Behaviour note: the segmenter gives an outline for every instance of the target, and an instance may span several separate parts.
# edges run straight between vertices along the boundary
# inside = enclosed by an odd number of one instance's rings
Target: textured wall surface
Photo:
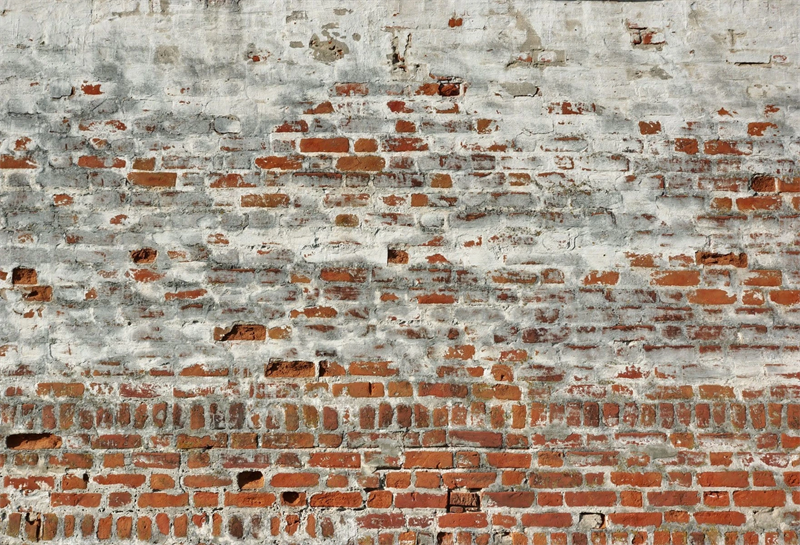
[[[281,0],[1,0],[0,21],[0,542],[280,543],[378,545],[798,544],[800,517],[800,203],[798,83],[800,4],[794,0],[557,1],[553,0]]]

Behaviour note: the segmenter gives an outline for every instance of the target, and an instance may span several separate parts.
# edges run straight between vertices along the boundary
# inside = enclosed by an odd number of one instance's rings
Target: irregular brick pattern
[[[3,250],[0,260],[0,543],[343,543],[357,545],[711,545],[799,544],[800,527],[800,308],[797,41],[800,7],[790,0],[734,2],[488,1],[325,4],[306,0],[278,5],[260,0],[67,1],[6,8],[0,17],[2,116],[0,120],[0,192]]]

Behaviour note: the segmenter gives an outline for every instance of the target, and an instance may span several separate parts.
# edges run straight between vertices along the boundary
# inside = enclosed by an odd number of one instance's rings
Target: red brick
[[[30,476],[16,477],[4,476],[3,481],[3,486],[13,488],[20,490],[29,491],[44,489],[45,490],[51,490],[55,488],[55,479],[51,476]]]
[[[523,508],[528,508],[532,506],[535,498],[535,492],[519,491],[514,492],[484,492],[483,497],[489,500],[494,505],[500,507]]]
[[[266,492],[225,492],[224,501],[225,506],[245,508],[259,508],[268,507],[274,504],[276,500],[276,495]]]
[[[698,474],[697,479],[698,484],[702,487],[713,488],[725,488],[730,487],[745,488],[749,486],[749,477],[747,472],[743,471],[731,471],[727,472],[703,472]]]
[[[0,155],[0,169],[36,169],[38,166],[32,158],[24,157],[20,157],[18,158],[11,155]]]
[[[157,172],[138,171],[128,173],[128,180],[135,185],[146,187],[176,187],[177,174],[169,172]]]
[[[337,137],[335,138],[305,138],[300,140],[300,151],[304,153],[347,153],[349,150],[349,140],[346,138]]]
[[[34,269],[21,267],[17,267],[12,270],[12,285],[36,285],[38,281],[37,271]]]
[[[260,446],[269,449],[287,449],[312,448],[315,444],[315,439],[313,435],[309,433],[274,433],[262,435]]]
[[[142,445],[142,438],[138,435],[124,435],[119,434],[115,435],[101,435],[93,439],[92,440],[92,449],[129,449],[140,448]]]
[[[746,523],[746,517],[744,513],[729,511],[705,511],[703,512],[695,512],[694,517],[698,524],[704,524],[724,526],[740,526]]]
[[[662,128],[660,122],[656,121],[650,122],[644,121],[640,121],[638,125],[639,125],[639,130],[642,135],[651,135],[655,134],[660,133]]]
[[[564,492],[565,504],[571,507],[580,506],[612,506],[616,504],[617,500],[617,496],[615,492],[592,491],[590,492]]]
[[[384,158],[377,156],[351,156],[347,157],[341,157],[337,160],[336,167],[339,170],[343,171],[372,172],[377,172],[383,170],[386,164]]]
[[[419,384],[418,389],[419,396],[425,397],[429,396],[447,398],[453,397],[458,398],[463,398],[468,396],[468,390],[467,386],[463,385],[444,383],[426,383],[424,382]]]
[[[290,202],[290,198],[287,194],[268,193],[266,194],[254,194],[242,195],[241,200],[241,207],[258,208],[276,208],[289,206]]]
[[[265,369],[265,376],[269,378],[310,378],[316,376],[316,367],[314,363],[309,361],[287,361],[278,360],[269,362]]]
[[[64,506],[75,507],[94,508],[99,507],[103,495],[96,493],[50,493],[50,503],[52,507],[57,507]]]
[[[748,124],[748,128],[747,133],[751,136],[764,136],[765,132],[770,128],[778,129],[776,124],[769,122],[752,122]]]
[[[586,285],[617,285],[620,276],[618,272],[612,271],[592,271],[584,277],[583,284]]]
[[[126,165],[126,160],[119,158],[114,158],[91,156],[82,156],[78,158],[77,166],[81,167],[98,169],[109,168],[124,168]]]
[[[402,137],[397,137],[393,138],[389,138],[384,141],[383,147],[384,151],[393,152],[411,152],[426,151],[429,149],[427,143],[422,138]]]
[[[704,143],[704,151],[706,154],[713,155],[723,154],[728,155],[747,155],[751,152],[746,147],[739,149],[740,142],[719,140],[711,140]]]
[[[658,507],[688,505],[697,505],[700,500],[698,492],[678,491],[666,491],[664,492],[647,492],[647,500],[649,505]]]
[[[720,289],[698,289],[688,295],[688,299],[690,303],[702,305],[725,305],[735,303],[737,299],[736,295],[732,294]]]
[[[405,456],[405,461],[403,467],[408,468],[443,469],[453,468],[453,457],[452,453],[437,451],[406,451]]]
[[[611,482],[616,485],[620,486],[639,487],[649,487],[660,486],[662,483],[662,474],[653,472],[637,473],[611,472]]]
[[[698,265],[709,266],[731,266],[741,268],[747,267],[748,263],[748,256],[744,253],[729,253],[725,254],[719,253],[698,251],[696,254],[696,261]]]
[[[489,487],[497,481],[497,474],[492,472],[470,472],[466,473],[454,472],[442,473],[442,478],[445,484],[449,488],[462,488],[477,489]]]
[[[438,524],[440,528],[484,528],[488,526],[488,522],[486,513],[480,512],[474,513],[452,513],[440,515],[437,519]]]
[[[733,493],[734,506],[743,507],[780,507],[786,504],[786,493],[781,490],[760,490],[756,491],[752,490],[738,490]]]
[[[569,513],[523,513],[520,518],[521,524],[525,527],[539,527],[562,528],[570,527],[572,524],[572,515]]]
[[[319,484],[319,475],[314,473],[302,472],[300,473],[278,473],[273,476],[269,484],[274,487],[283,488],[314,487]]]
[[[137,474],[109,474],[107,475],[94,476],[93,481],[101,485],[118,485],[133,488],[137,488],[143,485],[146,479],[145,475]]]
[[[484,431],[470,431],[454,430],[449,433],[450,443],[457,445],[470,445],[488,448],[498,448],[502,446],[503,435],[499,433]]]
[[[572,488],[580,486],[583,482],[583,477],[581,473],[575,472],[535,472],[529,474],[529,482],[531,487],[538,488]]]
[[[211,488],[228,486],[232,484],[232,480],[228,477],[224,477],[210,474],[208,475],[187,475],[183,480],[184,486],[191,488]]]
[[[699,151],[699,147],[698,143],[696,139],[682,138],[677,138],[675,141],[675,151],[691,155],[697,154]]]
[[[657,271],[652,274],[652,282],[654,285],[665,286],[697,286],[700,282],[700,275],[699,271]]]
[[[732,387],[717,385],[701,385],[698,389],[701,399],[735,399],[735,393]]]
[[[310,507],[326,507],[349,508],[360,508],[363,504],[363,499],[360,492],[325,492],[312,495],[310,499]]]
[[[182,507],[188,506],[188,494],[148,493],[144,493],[139,496],[137,504],[141,508],[159,508]]]
[[[608,517],[611,524],[628,527],[653,526],[660,526],[662,523],[662,513],[649,513],[643,512],[641,513],[610,513]]]
[[[755,196],[751,197],[744,197],[736,199],[737,208],[742,211],[758,211],[762,210],[769,211],[779,210],[781,207],[783,202],[780,196]]]
[[[531,465],[532,458],[530,454],[509,452],[486,452],[487,463],[495,467],[504,468],[529,468]]]
[[[360,527],[364,529],[380,529],[384,530],[401,528],[406,525],[406,518],[404,514],[400,513],[387,513],[383,514],[367,514],[356,519]]]
[[[791,306],[800,304],[800,290],[775,290],[770,292],[770,300],[777,304],[785,306]]]
[[[361,467],[361,459],[359,453],[337,453],[329,452],[327,453],[312,453],[309,459],[309,464],[311,467],[344,468],[357,468]]]
[[[447,494],[438,494],[415,492],[409,493],[399,493],[395,495],[395,507],[402,509],[414,509],[445,508],[448,504],[448,498]]]
[[[291,171],[303,169],[302,158],[298,157],[270,156],[260,157],[255,159],[255,165],[262,169],[268,170],[272,169],[277,170]]]
[[[160,453],[155,452],[151,453],[133,453],[133,463],[135,467],[162,469],[177,469],[180,462],[180,454],[176,453]]]
[[[362,138],[357,140],[354,144],[354,152],[359,153],[375,153],[378,149],[378,144],[376,140],[372,139]]]
[[[6,436],[6,447],[13,450],[28,450],[55,449],[62,447],[62,438],[56,435],[44,433],[25,433],[21,434],[14,434]]]
[[[335,86],[335,91],[338,96],[365,96],[369,94],[367,83],[342,83]]]
[[[214,333],[214,339],[217,341],[262,341],[266,339],[266,327],[259,324],[235,324],[228,330],[221,328],[215,328]]]

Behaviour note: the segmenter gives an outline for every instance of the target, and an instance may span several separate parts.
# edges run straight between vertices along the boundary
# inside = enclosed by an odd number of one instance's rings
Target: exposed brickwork
[[[0,17],[3,74],[0,161],[3,251],[0,260],[0,542],[333,543],[360,545],[764,545],[800,543],[800,307],[797,36],[800,8],[791,1],[604,2],[404,1],[384,10],[378,3],[267,2],[260,0],[68,1],[42,7],[9,5]]]

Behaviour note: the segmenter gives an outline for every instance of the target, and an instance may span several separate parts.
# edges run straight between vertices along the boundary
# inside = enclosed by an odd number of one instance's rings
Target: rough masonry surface
[[[2,0],[0,29],[0,542],[213,544],[234,542],[371,545],[750,545],[797,544],[800,521],[800,207],[798,83],[800,4],[793,0],[558,1],[554,0]]]

